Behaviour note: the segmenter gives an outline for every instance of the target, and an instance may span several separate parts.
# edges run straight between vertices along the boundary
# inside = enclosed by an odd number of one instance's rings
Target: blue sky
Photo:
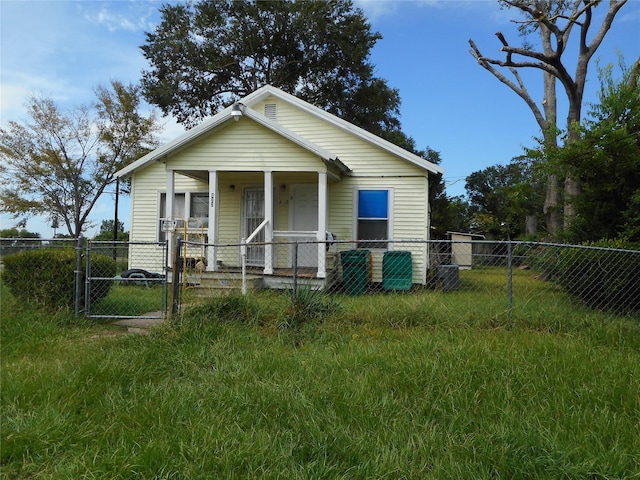
[[[504,164],[523,152],[523,146],[532,146],[539,131],[531,112],[520,98],[477,64],[469,52],[468,40],[472,38],[486,55],[498,57],[500,44],[494,34],[501,30],[513,45],[520,42],[512,22],[514,12],[499,9],[496,0],[356,0],[371,22],[373,29],[384,36],[373,49],[371,60],[376,66],[376,75],[386,79],[391,87],[398,89],[402,98],[401,119],[404,131],[415,139],[419,148],[429,147],[441,153],[448,195],[463,195],[466,175],[499,163]],[[26,120],[24,104],[28,95],[52,97],[63,109],[93,102],[95,86],[107,85],[111,79],[136,83],[147,64],[139,49],[145,39],[144,33],[153,29],[160,19],[158,9],[163,2],[134,0],[30,1],[0,0],[0,123]],[[631,0],[623,8],[596,56],[602,64],[617,63],[619,51],[629,65],[640,56],[640,0]],[[87,232],[90,237],[103,219],[113,218],[113,196],[106,195],[91,215],[96,227]],[[598,87],[597,70],[593,61],[584,101],[593,102]],[[524,77],[534,98],[541,99],[541,74],[532,72]],[[53,233],[46,223],[36,218],[29,221],[26,228],[48,238]],[[164,140],[170,140],[183,130],[174,120],[165,118]],[[126,200],[121,204],[120,215],[128,230],[129,207]],[[15,223],[8,215],[0,215],[0,228],[9,228]],[[604,4],[595,11],[606,10]]]

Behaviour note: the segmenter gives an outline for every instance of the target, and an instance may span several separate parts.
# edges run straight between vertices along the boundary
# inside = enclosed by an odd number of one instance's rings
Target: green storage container
[[[365,293],[369,277],[370,263],[370,250],[362,249],[364,250],[356,250],[342,251],[340,255],[342,267],[342,274],[345,291],[350,294],[360,294]]]
[[[383,260],[383,290],[410,290],[412,285],[412,261],[411,252],[407,251],[389,251],[384,253]]]

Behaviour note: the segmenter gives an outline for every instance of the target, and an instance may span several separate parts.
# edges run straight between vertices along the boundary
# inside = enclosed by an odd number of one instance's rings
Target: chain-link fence
[[[511,312],[525,305],[560,303],[640,317],[640,251],[636,250],[525,242],[392,240],[359,242],[330,239],[321,243],[307,237],[283,236],[270,243],[230,243],[207,244],[202,240],[172,241],[180,250],[170,253],[166,242],[102,242],[61,239],[0,239],[1,257],[20,251],[47,248],[76,248],[78,262],[74,271],[76,295],[76,312],[95,317],[121,318],[136,317],[162,318],[166,315],[168,307],[168,282],[174,285],[174,311],[179,307],[180,291],[190,290],[195,293],[188,299],[222,294],[231,290],[285,289],[294,291],[302,286],[330,294],[351,296],[424,294],[459,295],[470,308],[490,307],[492,311]]]
[[[73,294],[75,313],[97,318],[163,318],[167,315],[169,270],[167,261],[168,255],[166,242],[133,242],[89,241],[83,238],[75,239],[43,239],[1,238],[0,243],[0,261],[7,256],[21,252],[49,249],[60,250],[72,250],[75,261],[68,274],[73,276]],[[55,262],[57,257],[52,255],[50,260]]]
[[[49,239],[33,238],[0,238],[0,261],[4,256],[24,251],[37,250],[47,248],[73,248],[76,244],[76,239],[64,238]]]
[[[294,289],[301,285],[339,295],[406,294],[425,292],[453,295],[467,295],[470,303],[489,301],[510,315],[514,307],[538,301],[576,302],[598,310],[604,310],[626,315],[640,315],[640,251],[556,244],[507,241],[443,241],[393,240],[360,242],[331,240],[320,242],[304,239],[279,238],[273,243],[223,244],[183,243],[183,263],[185,270],[181,278],[184,286],[191,288],[204,298],[230,289],[255,290],[266,288]]]

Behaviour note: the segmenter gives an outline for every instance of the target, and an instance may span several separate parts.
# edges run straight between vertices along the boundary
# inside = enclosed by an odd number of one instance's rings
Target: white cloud
[[[114,14],[105,8],[103,7],[93,19],[89,15],[89,19],[106,26],[111,31],[115,31],[120,29],[132,31],[137,30],[138,26],[127,18],[121,15]]]
[[[433,11],[437,11],[441,14],[444,12],[453,14],[480,15],[483,21],[500,22],[508,21],[506,10],[500,8],[498,3],[494,0],[354,0],[354,5],[362,9],[369,20],[373,22],[381,21],[389,17],[393,17],[397,20],[404,15],[406,15],[407,8],[413,7],[429,9]]]
[[[400,5],[398,0],[355,0],[354,5],[358,8],[362,9],[369,20],[375,20],[397,12]]]
[[[619,21],[626,23],[631,23],[639,26],[638,30],[635,32],[640,32],[640,8],[640,3],[635,2],[630,4],[630,9],[622,9],[619,15]],[[639,37],[640,33],[638,33]]]
[[[104,26],[111,32],[119,31],[138,32],[145,31],[153,29],[154,25],[152,19],[158,12],[157,6],[150,2],[110,2],[108,7],[103,5],[97,12],[89,7],[85,8],[84,16],[90,22]]]
[[[0,102],[2,105],[0,112],[0,125],[11,120],[16,121],[20,121],[24,110],[24,104],[25,98],[31,93],[22,85],[10,84],[2,83],[0,86]]]
[[[185,127],[177,122],[174,117],[168,116],[170,117],[161,117],[159,122],[162,126],[162,131],[159,136],[162,144],[173,140],[185,132]]]

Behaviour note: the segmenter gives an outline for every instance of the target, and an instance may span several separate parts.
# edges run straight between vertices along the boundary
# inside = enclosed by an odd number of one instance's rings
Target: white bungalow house
[[[352,244],[339,244],[339,250],[368,246],[373,253],[373,276],[381,276],[380,264],[383,252],[394,247],[393,242],[367,246],[363,241],[374,239],[405,239],[428,240],[430,228],[428,196],[429,175],[442,173],[442,169],[434,164],[273,86],[264,86],[170,142],[156,149],[118,172],[117,177],[131,177],[131,224],[130,237],[132,241],[163,241],[166,235],[162,227],[164,219],[202,229],[206,239],[206,271],[216,271],[222,265],[240,265],[240,248],[215,248],[220,244],[239,244],[242,239],[257,238],[261,245],[247,249],[247,263],[256,267],[266,276],[277,274],[278,269],[291,267],[291,254],[277,247],[277,243],[300,239],[324,242],[329,231],[340,240],[351,240]],[[300,266],[312,268],[317,279],[327,277],[327,250],[324,243],[306,243],[298,257]],[[412,247],[413,283],[425,283],[429,248],[416,244]],[[130,267],[155,269],[130,251]]]

